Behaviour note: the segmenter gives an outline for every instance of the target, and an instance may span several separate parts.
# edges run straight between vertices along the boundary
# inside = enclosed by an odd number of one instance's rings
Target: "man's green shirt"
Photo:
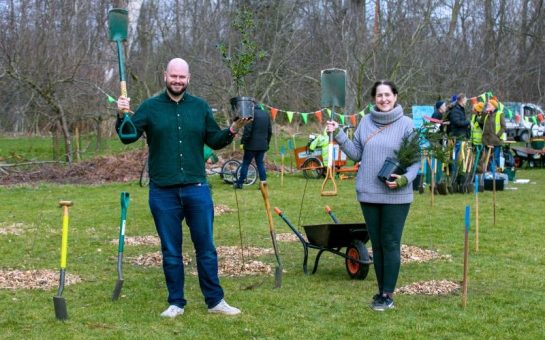
[[[120,138],[125,145],[134,142],[145,132],[149,150],[148,158],[150,181],[159,187],[206,182],[205,164],[203,153],[204,144],[216,150],[221,148],[231,143],[234,136],[229,129],[220,129],[207,102],[200,98],[191,95],[186,91],[179,102],[173,101],[168,95],[165,90],[158,95],[145,100],[139,107],[131,119],[137,130],[137,135],[133,138]],[[122,120],[118,119],[116,125],[118,133]]]

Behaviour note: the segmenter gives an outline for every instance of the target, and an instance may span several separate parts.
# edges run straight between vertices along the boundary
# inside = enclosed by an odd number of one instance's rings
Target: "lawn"
[[[147,188],[141,188],[138,183],[97,185],[66,185],[42,184],[20,185],[0,188],[0,229],[16,228],[18,233],[0,233],[1,254],[0,270],[48,269],[58,272],[61,234],[61,211],[58,207],[58,200],[71,200],[67,273],[80,276],[82,282],[66,286],[64,292],[69,318],[65,323],[55,319],[52,297],[56,294],[56,289],[0,289],[0,329],[2,339],[97,338],[320,338],[327,339],[373,337],[390,338],[542,338],[545,334],[540,321],[545,313],[544,296],[545,259],[542,242],[545,170],[539,169],[524,169],[517,172],[517,178],[530,180],[529,184],[512,184],[496,195],[496,225],[493,224],[493,195],[489,191],[479,194],[479,251],[475,252],[475,194],[455,194],[435,197],[432,207],[430,192],[416,193],[401,243],[435,251],[452,258],[402,265],[398,287],[421,281],[440,280],[461,281],[463,272],[464,216],[466,204],[471,206],[471,216],[468,303],[462,309],[460,292],[444,296],[395,295],[396,309],[383,313],[374,312],[367,307],[376,289],[373,269],[364,281],[351,280],[347,274],[343,258],[328,253],[323,255],[316,275],[304,276],[302,269],[302,245],[297,242],[278,242],[284,269],[281,288],[274,290],[274,276],[266,275],[221,278],[228,302],[242,310],[242,316],[229,317],[208,314],[195,276],[189,274],[195,265],[187,266],[186,295],[188,302],[185,314],[174,320],[160,318],[159,313],[167,307],[164,278],[160,267],[145,267],[132,264],[129,258],[158,251],[155,245],[125,246],[124,283],[121,299],[111,302],[111,294],[116,282],[116,262],[117,246],[110,242],[118,237],[120,212],[119,194],[124,190],[131,194],[126,231],[126,237],[156,235],[147,204]],[[320,197],[321,180],[306,180],[298,173],[285,175],[282,186],[279,174],[269,173],[271,205],[279,207],[296,226],[330,222],[323,206],[329,205],[342,222],[362,222],[362,215],[355,198],[353,179],[337,180],[338,196]],[[209,177],[215,202],[235,210],[215,218],[215,238],[217,246],[272,247],[262,198],[256,184],[236,192],[215,175]],[[272,216],[277,233],[290,233],[289,227],[277,216]],[[184,225],[185,242],[184,253],[193,257],[191,241]],[[256,259],[275,267],[275,257],[269,253]],[[311,264],[317,251],[311,251]]]

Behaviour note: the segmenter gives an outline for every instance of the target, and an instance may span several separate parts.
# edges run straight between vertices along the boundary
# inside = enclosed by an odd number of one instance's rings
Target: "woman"
[[[411,183],[417,175],[419,167],[419,161],[407,168],[405,174],[399,175],[393,175],[394,181],[381,182],[377,176],[387,156],[394,157],[394,151],[398,149],[403,137],[414,132],[412,120],[404,115],[402,107],[397,102],[398,91],[393,82],[386,80],[376,81],[371,90],[371,95],[374,99],[375,105],[368,115],[361,120],[352,141],[340,128],[335,138],[342,150],[353,160],[362,162],[356,178],[356,188],[357,198],[360,203],[370,236],[373,252],[374,265],[378,286],[378,293],[372,298],[371,308],[377,311],[383,311],[394,307],[393,296],[399,272],[401,259],[400,254],[400,243],[404,225],[413,197],[413,191]],[[333,121],[327,121],[327,131],[332,132],[338,129],[339,124]]]

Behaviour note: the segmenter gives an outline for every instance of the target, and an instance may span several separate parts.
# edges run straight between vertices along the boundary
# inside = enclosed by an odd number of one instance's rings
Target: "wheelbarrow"
[[[322,254],[326,251],[345,258],[345,265],[349,276],[353,279],[364,280],[367,276],[369,271],[369,267],[373,262],[369,255],[368,251],[365,244],[369,239],[368,231],[365,223],[338,223],[334,215],[330,214],[335,223],[312,225],[307,225],[303,226],[308,242],[304,237],[293,225],[280,209],[275,207],[275,211],[289,227],[302,244],[304,253],[303,264],[303,272],[308,275],[307,265],[308,261],[309,249],[314,249],[318,250],[315,260],[313,269],[311,274],[315,274]],[[346,247],[346,252],[340,252],[343,247]]]

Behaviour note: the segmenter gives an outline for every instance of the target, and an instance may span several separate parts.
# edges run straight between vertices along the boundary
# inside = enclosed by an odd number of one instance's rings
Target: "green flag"
[[[307,124],[307,119],[308,113],[301,113],[302,118],[305,125]]]
[[[286,112],[288,119],[289,123],[291,123],[293,118],[294,112],[292,111],[288,111]]]

